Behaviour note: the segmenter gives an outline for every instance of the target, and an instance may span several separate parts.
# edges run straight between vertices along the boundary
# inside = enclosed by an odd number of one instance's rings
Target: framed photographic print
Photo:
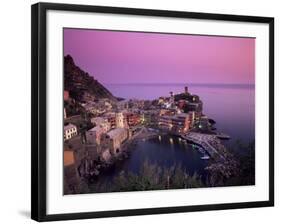
[[[32,5],[32,219],[43,221],[152,214],[269,206],[274,206],[274,18],[158,10],[44,3]]]

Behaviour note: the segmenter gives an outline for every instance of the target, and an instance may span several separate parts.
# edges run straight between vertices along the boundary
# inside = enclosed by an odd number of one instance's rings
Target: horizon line
[[[139,83],[133,82],[131,83],[102,83],[105,85],[153,85],[158,84],[165,85],[185,85],[189,86],[200,85],[235,85],[251,86],[255,86],[255,83],[168,83],[170,82],[164,83],[151,82],[149,83]]]

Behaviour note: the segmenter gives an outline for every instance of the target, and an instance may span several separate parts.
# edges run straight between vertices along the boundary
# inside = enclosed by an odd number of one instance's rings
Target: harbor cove
[[[109,185],[114,184],[114,178],[123,173],[128,172],[139,175],[143,168],[143,164],[152,164],[159,167],[164,167],[168,170],[178,165],[190,175],[199,175],[204,183],[208,174],[206,168],[210,163],[210,158],[209,154],[203,146],[197,142],[179,135],[169,134],[160,134],[156,131],[151,129],[152,136],[141,138],[136,142],[132,149],[126,152],[127,157],[116,162],[111,168],[106,171],[106,175],[99,177],[99,185],[104,187]],[[226,133],[230,135],[220,136],[220,143],[227,147],[227,150],[238,150],[238,153],[244,153],[241,147],[237,148],[237,144],[245,144],[253,142],[254,138],[254,120],[250,120],[254,117],[254,104],[251,109],[249,106],[254,97],[254,86],[236,85],[231,86],[225,85],[190,85],[190,89],[194,92],[202,93],[203,97],[205,96],[213,95],[213,101],[210,97],[204,101],[204,111],[208,111],[215,119],[216,123],[215,125],[217,133]],[[153,91],[145,90],[153,88],[158,90],[156,94],[163,95],[171,90],[175,92],[179,92],[184,89],[184,85],[174,84],[167,85],[159,84],[150,85],[140,84],[135,85],[122,84],[108,85],[113,91],[125,93],[120,96],[126,99],[135,98],[127,93],[136,93],[137,97],[144,99],[151,99],[155,96],[146,94]],[[230,108],[235,107],[243,111],[243,118],[233,110],[227,114],[220,113],[214,105],[219,104],[227,106],[226,99],[232,98],[231,104]],[[98,187],[94,181],[92,185],[94,190],[98,192]],[[214,137],[214,135],[207,135],[202,134],[202,136],[209,136]],[[223,94],[226,97],[217,97]],[[242,121],[247,122],[241,125]],[[159,87],[163,89],[159,91]]]

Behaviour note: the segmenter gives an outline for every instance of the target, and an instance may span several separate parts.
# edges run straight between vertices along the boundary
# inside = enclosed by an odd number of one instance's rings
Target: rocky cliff
[[[110,91],[108,90],[101,84],[92,76],[78,67],[75,63],[73,59],[70,55],[68,55],[64,57],[64,90],[68,90],[69,92],[70,97],[76,100],[77,101],[83,101],[83,96],[86,95],[84,94],[93,96],[95,99],[104,98],[108,98],[112,100],[116,100],[116,98],[112,95]]]

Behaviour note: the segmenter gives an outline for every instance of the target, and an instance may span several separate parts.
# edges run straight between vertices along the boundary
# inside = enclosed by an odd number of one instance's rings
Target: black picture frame
[[[31,34],[32,38],[31,56],[32,62],[31,68],[32,84],[31,82],[32,90],[31,120],[32,132],[32,153],[31,158],[32,162],[31,169],[32,178],[31,183],[31,218],[38,221],[47,221],[109,217],[153,214],[185,212],[214,210],[248,208],[274,206],[274,18],[270,17],[264,17],[201,13],[177,11],[171,11],[131,8],[108,7],[83,5],[44,3],[32,4],[31,22],[32,28]],[[57,10],[81,12],[95,12],[117,14],[138,15],[147,16],[202,19],[209,20],[216,20],[242,22],[249,22],[269,24],[269,109],[269,184],[269,200],[263,201],[236,203],[214,204],[190,206],[165,207],[153,208],[107,211],[78,213],[58,214],[47,215],[46,211],[46,147],[47,143],[46,136],[46,130],[47,126],[46,117],[46,47],[46,14],[48,10]]]

